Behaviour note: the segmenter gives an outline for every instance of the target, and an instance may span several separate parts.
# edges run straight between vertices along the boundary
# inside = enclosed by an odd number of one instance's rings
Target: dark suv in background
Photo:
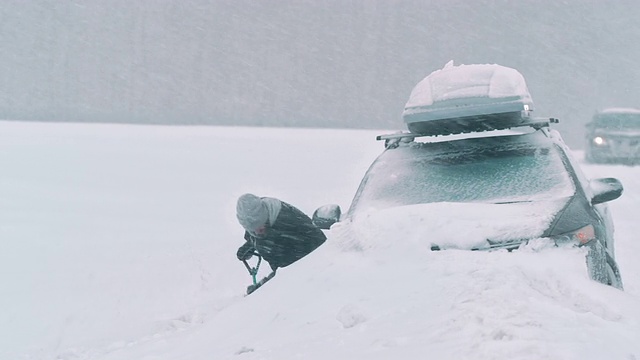
[[[585,158],[588,162],[595,163],[605,163],[634,165],[640,163],[640,109],[624,108],[611,108],[595,114],[591,122],[587,124],[586,139]]]

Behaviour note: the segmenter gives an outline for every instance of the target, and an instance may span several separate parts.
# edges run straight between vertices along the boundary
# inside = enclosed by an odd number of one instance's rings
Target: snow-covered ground
[[[313,254],[278,272],[277,277],[249,297],[242,296],[251,278],[242,264],[235,259],[235,251],[242,243],[242,230],[235,220],[235,199],[244,192],[280,197],[310,214],[318,206],[336,202],[346,210],[363,173],[384,146],[373,139],[381,131],[65,124],[0,122],[0,359],[76,360],[349,359],[640,359],[640,243],[636,238],[640,231],[640,167],[583,165],[589,177],[618,177],[626,187],[622,197],[610,203],[616,227],[617,255],[625,287],[624,292],[593,282],[586,275],[582,250],[549,248],[539,243],[515,252],[430,251],[424,242],[396,237],[393,232],[372,232],[367,240],[333,236]]]

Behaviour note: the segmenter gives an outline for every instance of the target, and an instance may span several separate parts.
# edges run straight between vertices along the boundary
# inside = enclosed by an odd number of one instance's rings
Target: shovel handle
[[[253,282],[254,286],[257,282],[257,275],[259,267],[261,263],[262,257],[258,254],[256,253],[252,254],[258,257],[258,261],[255,267],[251,267],[246,260],[242,260],[249,273],[252,277]]]

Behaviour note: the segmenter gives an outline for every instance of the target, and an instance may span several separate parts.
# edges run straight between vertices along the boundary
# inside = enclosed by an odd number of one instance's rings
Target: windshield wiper
[[[531,200],[519,200],[515,201],[510,201],[496,202],[491,203],[493,204],[505,204],[522,203],[529,203],[533,201]]]

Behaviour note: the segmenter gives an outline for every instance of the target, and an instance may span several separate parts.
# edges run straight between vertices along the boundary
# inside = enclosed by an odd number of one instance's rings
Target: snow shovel
[[[246,260],[242,260],[249,273],[252,276],[253,284],[248,286],[245,296],[250,294],[266,283],[268,281],[275,276],[277,270],[273,270],[270,274],[258,281],[257,280],[257,276],[260,264],[261,264],[262,258],[259,254],[256,253],[252,254],[258,257],[257,263],[255,267],[251,267]]]

